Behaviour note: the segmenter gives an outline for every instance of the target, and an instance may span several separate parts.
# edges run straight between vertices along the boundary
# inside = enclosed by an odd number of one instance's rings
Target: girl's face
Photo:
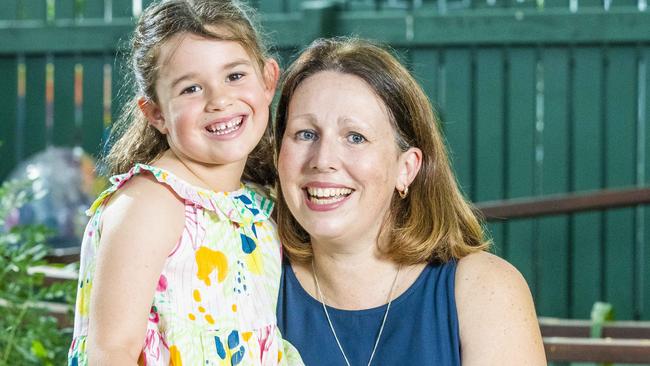
[[[314,240],[321,239],[352,243],[362,240],[375,241],[396,188],[402,189],[409,181],[407,157],[398,150],[393,130],[385,105],[362,79],[355,76],[331,71],[324,71],[307,78],[298,86],[289,103],[286,126],[279,155],[278,169],[283,195],[292,214]]]
[[[273,96],[277,79],[277,64],[272,60],[267,61],[265,69],[260,72],[244,48],[238,42],[213,40],[190,34],[183,34],[174,37],[160,48],[157,81],[155,85],[157,103],[147,102],[141,105],[150,123],[166,136],[171,149],[180,160],[207,165],[234,165],[243,167],[248,155],[259,142],[267,126],[269,115],[269,106]]]

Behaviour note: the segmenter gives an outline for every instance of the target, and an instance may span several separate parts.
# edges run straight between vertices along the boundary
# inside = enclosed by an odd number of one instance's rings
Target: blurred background
[[[650,14],[645,0],[249,0],[281,65],[285,68],[303,47],[319,36],[356,35],[389,44],[421,83],[439,113],[455,171],[464,192],[485,214],[497,254],[511,262],[523,273],[531,289],[543,327],[550,360],[605,361],[593,355],[604,351],[641,357],[617,360],[650,364],[650,215],[645,215],[650,196],[650,143],[648,125],[650,106],[648,62],[650,58]],[[37,265],[57,263],[64,272],[46,272],[37,288],[68,281],[78,256],[80,237],[87,218],[82,214],[106,181],[93,170],[110,128],[130,90],[124,60],[135,19],[151,0],[0,0],[0,182],[26,182],[27,197],[0,191],[0,233],[6,236],[25,225],[42,225],[44,250]],[[647,339],[633,344],[617,344],[613,350],[595,341],[587,349],[573,343],[553,343],[557,336]],[[46,300],[62,303],[71,295],[59,293]],[[31,358],[38,364],[47,364],[60,356]],[[621,329],[603,326],[603,321],[614,318]],[[14,246],[18,240],[0,238],[0,246]],[[59,328],[65,329],[65,310],[58,313]],[[5,254],[5,264],[17,260]],[[25,352],[34,354],[34,342]]]

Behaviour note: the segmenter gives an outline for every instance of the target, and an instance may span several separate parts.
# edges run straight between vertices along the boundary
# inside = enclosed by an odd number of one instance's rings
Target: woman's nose
[[[321,139],[314,144],[310,164],[310,169],[322,172],[336,171],[340,165],[340,157],[337,148],[336,143],[328,139]]]

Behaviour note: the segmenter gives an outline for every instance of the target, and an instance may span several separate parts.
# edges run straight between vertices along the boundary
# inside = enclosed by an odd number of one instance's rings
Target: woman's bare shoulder
[[[546,361],[536,314],[529,288],[521,273],[507,261],[487,252],[479,252],[467,256],[459,260],[456,276],[456,300],[463,355],[464,365],[544,365]]]

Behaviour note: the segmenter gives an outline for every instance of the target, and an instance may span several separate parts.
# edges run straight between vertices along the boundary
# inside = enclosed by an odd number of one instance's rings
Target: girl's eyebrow
[[[237,59],[229,63],[225,64],[222,68],[223,69],[230,69],[241,65],[246,66],[251,66],[251,62],[249,60],[241,58],[242,59]]]
[[[237,59],[222,66],[222,70],[226,70],[234,68],[238,66],[250,66],[252,65],[250,61],[246,59],[240,58],[242,59]],[[173,88],[179,83],[187,79],[191,79],[197,76],[197,73],[193,72],[188,72],[190,73],[184,74],[177,78],[172,81],[171,86]]]
[[[187,79],[191,79],[195,77],[198,74],[191,72],[186,74],[185,74],[173,80],[171,84],[171,88],[173,88],[178,84],[183,81]]]

